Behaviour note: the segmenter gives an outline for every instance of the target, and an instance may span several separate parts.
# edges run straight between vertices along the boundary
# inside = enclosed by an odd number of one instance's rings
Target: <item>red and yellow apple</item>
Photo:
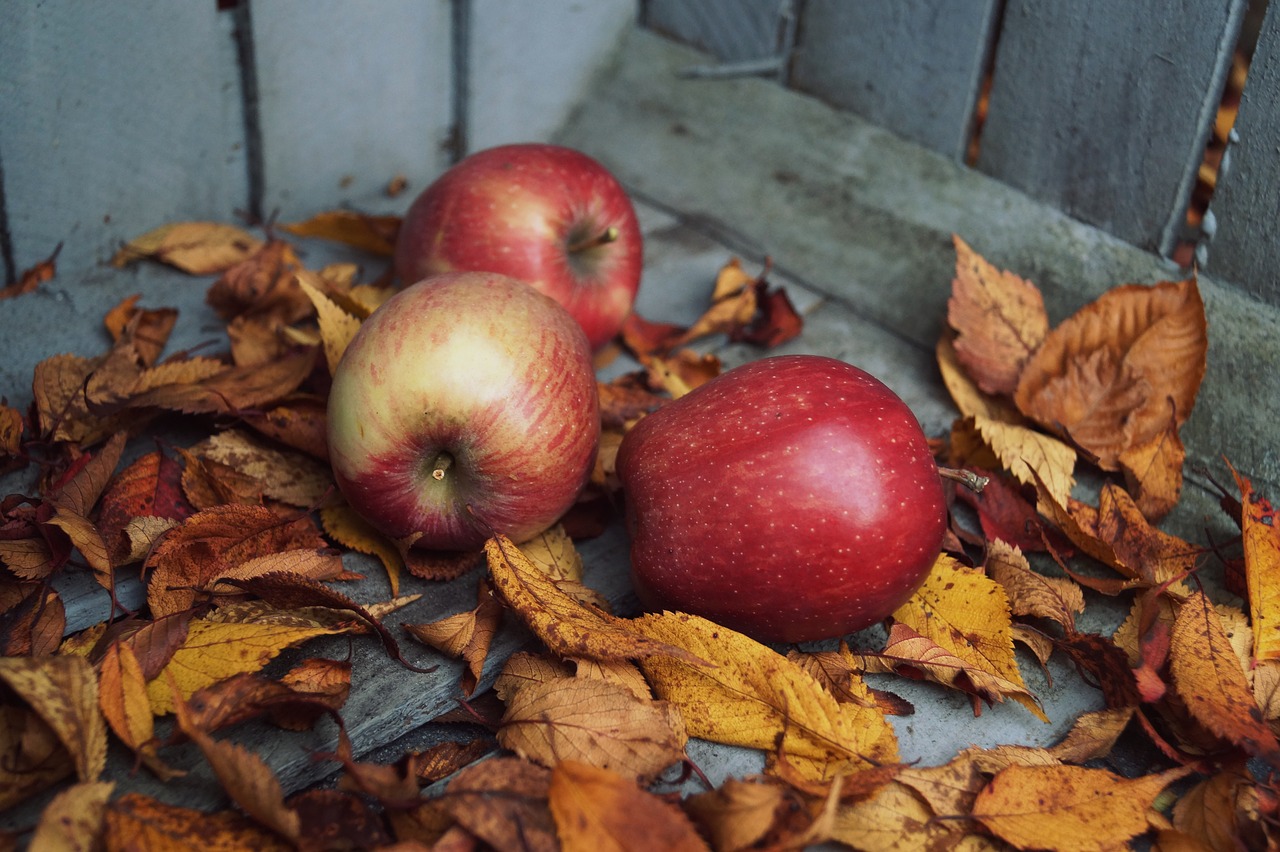
[[[794,355],[765,358],[728,371],[642,419],[623,439],[616,463],[625,494],[635,591],[645,608],[679,610],[699,615],[764,641],[795,642],[839,636],[867,627],[893,613],[923,582],[940,551],[947,515],[943,485],[923,432],[908,406],[883,383],[859,368],[825,356]]]
[[[577,150],[549,144],[527,143],[501,146],[473,153],[446,171],[416,198],[403,219],[396,245],[395,269],[402,283],[444,272],[474,270],[497,272],[525,281],[562,304],[583,328],[593,349],[599,349],[616,334],[630,311],[640,282],[643,250],[642,239],[633,206],[624,188],[602,164]]]
[[[549,526],[571,505],[589,477],[601,429],[591,349],[581,328],[558,303],[519,281],[495,273],[471,272],[438,275],[401,290],[366,319],[335,369],[328,405],[328,449],[337,484],[352,508],[386,535],[429,549],[458,550],[476,547],[496,531],[521,541]]]

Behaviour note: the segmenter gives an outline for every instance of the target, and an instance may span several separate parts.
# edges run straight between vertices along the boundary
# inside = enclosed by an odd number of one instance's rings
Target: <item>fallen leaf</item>
[[[805,777],[816,780],[896,761],[899,755],[893,730],[878,709],[840,703],[811,674],[765,645],[699,617],[679,612],[644,616],[634,621],[635,629],[657,641],[685,649],[684,653],[712,664],[700,665],[669,656],[649,656],[638,661],[658,696],[679,706],[690,736],[767,751],[778,747]]]
[[[385,257],[392,256],[401,221],[400,216],[378,216],[347,210],[331,210],[319,213],[303,221],[279,225],[281,229],[296,236],[319,238],[338,242]]]
[[[1026,420],[1008,398],[985,393],[968,374],[960,363],[955,351],[955,332],[948,328],[944,330],[935,347],[935,356],[943,382],[961,417],[981,416],[994,421],[1016,424],[1026,424]]]
[[[1173,808],[1173,826],[1211,850],[1262,849],[1268,846],[1262,825],[1257,788],[1250,782],[1246,768],[1237,764],[1200,781],[1180,796]]]
[[[108,804],[106,809],[104,841],[108,849],[176,850],[194,848],[217,850],[250,849],[256,852],[287,852],[295,847],[273,832],[259,826],[238,812],[229,810],[211,813],[169,804],[131,791]]]
[[[1003,587],[980,572],[964,568],[952,558],[943,554],[938,560],[922,585],[892,616],[895,622],[904,624],[948,653],[964,661],[973,670],[965,673],[973,680],[973,671],[981,671],[1013,686],[1013,690],[1007,693],[1042,721],[1048,721],[1037,701],[1026,688],[1014,655],[1009,603]]]
[[[57,651],[66,627],[66,613],[63,601],[55,589],[31,584],[31,588],[20,602],[0,615],[0,656],[44,656]],[[4,552],[0,550],[0,559]]]
[[[325,533],[336,542],[349,549],[377,557],[384,566],[392,594],[398,595],[401,571],[407,566],[399,548],[343,502],[337,505],[324,507],[320,514]]]
[[[1142,514],[1152,522],[1158,522],[1176,507],[1182,491],[1183,473],[1186,451],[1179,435],[1177,420],[1170,416],[1166,429],[1145,442],[1126,449],[1119,454],[1118,463],[1125,479],[1127,489],[1132,493]]]
[[[977,442],[988,448],[999,462],[1001,468],[1008,471],[1020,483],[1034,487],[1040,482],[1060,504],[1065,504],[1070,496],[1075,483],[1074,472],[1077,454],[1068,445],[1053,437],[1021,425],[990,419],[979,414],[956,421],[953,426],[952,442],[961,446]],[[972,451],[962,451],[961,456],[972,456]]]
[[[695,654],[647,635],[633,622],[617,618],[585,606],[558,586],[553,579],[542,571],[506,536],[498,535],[486,541],[485,551],[496,591],[502,599],[552,652],[568,657],[581,657],[608,660],[640,659],[657,655],[665,655],[696,664],[700,662]]]
[[[104,316],[104,323],[113,340],[118,343],[126,337],[132,342],[143,366],[152,367],[159,359],[178,319],[178,311],[173,308],[145,309],[136,307],[141,295],[136,294],[121,301]]]
[[[34,710],[53,731],[71,756],[80,782],[96,782],[105,767],[107,742],[106,726],[98,706],[98,684],[92,667],[84,658],[71,656],[47,656],[38,658],[22,657],[0,658],[0,679]]]
[[[554,852],[560,848],[548,802],[551,771],[513,757],[495,757],[466,768],[450,781],[441,800],[447,812],[470,832],[495,849],[519,849],[534,852]]]
[[[1190,768],[1180,768],[1132,779],[1120,777],[1107,770],[1064,765],[1060,766],[1012,766],[998,773],[979,795],[972,816],[1000,838],[1020,848],[1071,850],[1118,848],[1149,829],[1148,815],[1155,799],[1167,786],[1190,773]]]
[[[274,328],[301,320],[312,313],[312,305],[297,284],[296,272],[303,267],[290,244],[279,240],[271,240],[255,252],[242,258],[211,285],[206,295],[206,301],[225,322],[241,316],[256,316],[265,319],[264,327]]]
[[[572,760],[563,760],[552,769],[548,794],[550,808],[562,848],[567,852],[637,852],[647,849],[657,852],[701,850],[706,852],[709,848],[679,807],[639,788],[634,782],[614,772]]]
[[[58,794],[44,809],[30,841],[32,850],[74,850],[94,848],[103,830],[107,802],[115,787],[115,782],[81,782],[70,787]]]
[[[935,844],[940,848],[946,848],[943,844],[962,829],[957,825],[935,820],[933,812],[918,793],[906,785],[891,780],[869,799],[839,807],[831,828],[831,839],[871,852],[886,852],[930,848]]]
[[[189,448],[192,454],[224,464],[251,478],[260,485],[262,495],[298,508],[312,508],[320,505],[336,487],[329,467],[310,457],[297,452],[269,446],[243,431],[228,428]]]
[[[23,271],[14,282],[0,289],[0,301],[35,291],[39,285],[56,277],[56,260],[64,244],[59,241],[50,256]]]
[[[298,815],[301,826],[300,849],[387,849],[392,839],[386,826],[383,811],[365,797],[339,790],[323,789],[310,789],[292,796],[286,802],[288,808]]]
[[[319,276],[306,270],[299,270],[297,279],[300,287],[314,305],[317,314],[322,342],[330,374],[334,374],[345,350],[361,326],[361,320],[344,310],[325,293]]]
[[[139,662],[131,647],[124,643],[113,643],[108,648],[100,664],[99,685],[99,705],[105,719],[121,742],[137,754],[161,780],[168,780],[182,773],[167,766],[159,757],[154,742],[154,722],[145,679]]]
[[[1014,398],[1020,411],[1089,452],[1105,470],[1117,470],[1121,453],[1143,445],[1166,430],[1171,400],[1174,419],[1179,426],[1190,416],[1206,366],[1207,336],[1204,307],[1194,278],[1179,282],[1115,287],[1053,329],[1023,369]]]
[[[762,841],[773,828],[779,817],[779,809],[787,804],[785,789],[776,783],[740,780],[729,776],[721,785],[708,791],[691,795],[684,802],[684,806],[716,850],[745,850]]]
[[[956,270],[948,305],[948,322],[957,332],[954,343],[957,359],[985,393],[1009,395],[1015,391],[1023,367],[1044,340],[1049,331],[1049,320],[1041,293],[1035,285],[1011,272],[997,269],[977,253],[957,235],[953,235],[956,257]]]
[[[1069,633],[1075,631],[1075,616],[1085,611],[1085,603],[1082,588],[1069,578],[1049,577],[1035,571],[1019,548],[1001,541],[989,542],[985,565],[988,575],[1005,589],[1013,615],[1046,618],[1059,624]]]
[[[192,221],[166,224],[129,241],[117,252],[111,264],[118,268],[143,259],[153,259],[167,264],[193,275],[207,275],[224,271],[254,254],[262,245],[261,241],[242,229],[217,222]]]
[[[1066,737],[1048,750],[1052,755],[1063,762],[1080,764],[1108,756],[1122,734],[1134,718],[1136,707],[1126,706],[1082,713],[1076,720]]]
[[[158,450],[143,455],[115,475],[102,497],[98,519],[98,525],[109,552],[118,563],[131,548],[126,531],[139,517],[157,517],[179,522],[192,514],[192,509],[181,492],[181,466],[169,456]]]
[[[57,732],[36,711],[7,701],[0,705],[0,748],[7,759],[0,761],[0,810],[5,810],[35,794],[40,792],[76,772],[76,763]]]
[[[1263,759],[1273,767],[1280,767],[1280,745],[1263,718],[1238,658],[1230,645],[1217,612],[1202,591],[1193,592],[1179,607],[1171,638],[1170,667],[1174,685],[1190,713],[1207,729],[1226,738],[1252,755]]]
[[[583,559],[562,524],[557,524],[530,539],[520,542],[518,547],[527,558],[553,579],[581,582],[583,578]]]
[[[1250,480],[1233,469],[1231,469],[1239,490],[1242,510],[1241,522],[1248,601],[1254,636],[1254,655],[1260,662],[1280,659],[1280,530],[1277,526],[1278,516],[1270,501],[1255,491]]]
[[[254,673],[244,673],[213,683],[194,692],[185,700],[187,723],[207,734],[251,719],[268,716],[290,730],[307,730],[322,714],[336,715],[348,696],[350,688],[350,663],[330,660],[305,660],[278,680]]]
[[[631,375],[627,375],[609,382],[599,382],[597,387],[601,410],[602,426],[606,429],[623,429],[630,423],[647,414],[651,413],[669,402],[671,398],[654,392],[645,385],[637,384]]]
[[[663,770],[682,759],[687,738],[682,718],[675,706],[665,701],[640,698],[624,686],[600,680],[565,677],[525,685],[511,693],[497,736],[499,744],[522,757],[551,768],[567,759],[607,769],[643,784],[653,781]]]
[[[479,684],[492,640],[501,622],[502,606],[494,596],[490,582],[480,581],[477,591],[477,606],[472,610],[425,624],[404,624],[405,629],[417,639],[451,657],[464,660],[468,666],[462,677],[462,691],[465,696],[471,696]]]

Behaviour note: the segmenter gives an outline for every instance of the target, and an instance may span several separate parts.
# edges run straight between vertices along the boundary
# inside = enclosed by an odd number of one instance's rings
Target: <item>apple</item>
[[[386,535],[430,550],[463,550],[477,547],[496,531],[522,541],[551,525],[573,502],[590,475],[601,429],[592,354],[583,331],[561,305],[520,281],[496,273],[470,272],[436,275],[399,291],[364,321],[335,368],[327,408],[328,449],[337,484],[352,508]]]
[[[394,263],[402,283],[447,271],[479,270],[498,272],[524,281],[563,304],[583,328],[593,349],[598,349],[615,336],[630,311],[640,283],[643,247],[635,212],[626,191],[603,165],[579,151],[551,144],[529,143],[494,147],[471,154],[446,171],[417,197],[404,216],[397,240]]]
[[[786,355],[761,359],[730,370],[645,417],[627,433],[618,451],[617,470],[624,489],[634,588],[644,608],[677,610],[697,614],[766,642],[797,642],[839,636],[867,627],[893,613],[925,579],[940,551],[947,518],[944,488],[921,427],[907,405],[876,377],[833,357]]]

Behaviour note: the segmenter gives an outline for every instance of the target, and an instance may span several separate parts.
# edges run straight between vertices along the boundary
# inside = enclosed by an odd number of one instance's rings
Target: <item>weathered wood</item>
[[[1213,273],[1236,282],[1242,289],[1274,305],[1280,305],[1280,197],[1280,19],[1280,7],[1273,3],[1268,9],[1255,50],[1227,158],[1210,207],[1217,229],[1209,245],[1207,268]]]
[[[269,217],[277,212],[285,222],[360,199],[375,197],[395,176],[404,175],[412,186],[422,187],[448,165],[452,114],[450,16],[447,0],[391,0],[376,4],[280,0],[250,5],[258,91],[263,179],[262,213]]]
[[[809,0],[804,4],[789,80],[792,85],[956,160],[963,160],[971,135],[976,105],[990,49],[998,6],[996,0],[962,3],[945,0],[884,0],[850,3],[839,0]]]
[[[989,113],[981,138],[978,168],[1043,201],[1138,246],[1168,253],[1175,241],[1221,94],[1246,5],[1245,0],[1187,0],[1174,4],[1158,0],[1058,2],[1051,0],[1008,0],[997,53]]]
[[[466,140],[468,152],[506,143],[544,140],[565,121],[571,109],[581,100],[596,69],[604,65],[614,50],[624,28],[633,23],[637,11],[634,0],[597,0],[588,4],[572,0],[537,0],[533,2],[510,3],[505,0],[471,0],[467,40],[470,46]]]
[[[246,201],[243,125],[231,15],[218,12],[215,3],[173,4],[159,0],[87,5],[71,0],[42,3],[5,3],[0,31],[0,155],[3,167],[2,193],[13,257],[5,259],[17,274],[48,256],[60,242],[59,269],[73,274],[109,260],[123,241],[160,224],[182,218],[229,219]]]
[[[787,30],[784,15],[791,14],[792,0],[702,0],[692,3],[681,0],[642,0],[642,20],[645,26],[712,54],[721,61],[735,62],[775,57],[790,46],[779,41]]]

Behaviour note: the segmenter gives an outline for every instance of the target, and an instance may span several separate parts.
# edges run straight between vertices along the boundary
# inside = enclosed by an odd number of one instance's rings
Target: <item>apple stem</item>
[[[453,461],[452,455],[446,452],[441,452],[435,459],[431,475],[436,481],[441,481],[445,478],[446,472],[452,465]]]
[[[940,476],[960,483],[975,493],[980,493],[989,481],[989,477],[980,475],[968,470],[945,467],[939,467],[938,471]]]
[[[607,227],[603,232],[596,235],[584,238],[568,246],[568,252],[573,253],[578,253],[585,250],[610,243],[618,239],[620,233],[617,227]]]

